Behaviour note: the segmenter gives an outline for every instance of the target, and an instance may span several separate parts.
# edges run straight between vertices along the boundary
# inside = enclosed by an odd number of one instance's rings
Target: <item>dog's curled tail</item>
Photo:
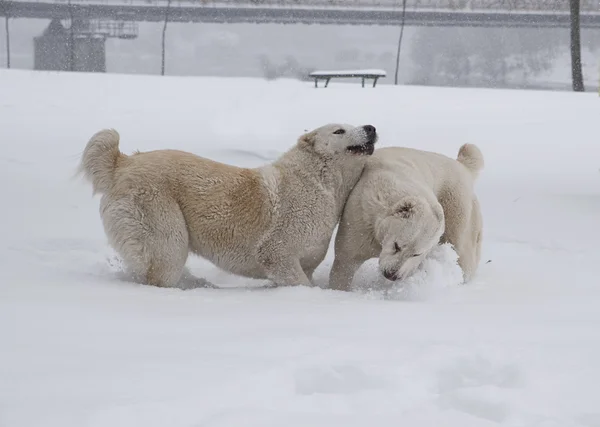
[[[86,146],[82,155],[79,171],[92,183],[94,194],[99,193],[104,193],[109,190],[113,182],[114,173],[116,169],[119,158],[126,156],[119,151],[119,143],[120,137],[117,131],[113,129],[105,129],[98,132],[91,137]]]
[[[461,146],[458,153],[457,161],[464,165],[471,173],[475,180],[478,176],[480,171],[484,166],[484,160],[483,155],[479,148],[476,145],[468,143]]]

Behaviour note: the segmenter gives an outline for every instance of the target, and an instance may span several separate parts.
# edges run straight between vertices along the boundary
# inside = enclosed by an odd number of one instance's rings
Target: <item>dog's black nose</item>
[[[384,277],[389,280],[392,281],[396,281],[398,277],[396,272],[391,272],[386,270],[386,271],[383,272]]]
[[[367,134],[368,136],[372,136],[376,134],[376,129],[374,126],[370,125],[364,125],[363,128]]]

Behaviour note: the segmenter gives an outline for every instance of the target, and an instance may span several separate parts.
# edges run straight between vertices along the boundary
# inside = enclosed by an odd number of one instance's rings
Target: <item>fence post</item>
[[[168,0],[165,12],[165,17],[164,24],[162,32],[162,44],[161,55],[162,53],[161,60],[161,75],[164,76],[165,74],[165,46],[166,32],[171,4],[171,0]]]
[[[69,37],[69,71],[74,71],[75,67],[75,48],[74,43],[75,45],[74,30],[75,32],[74,23],[75,23],[71,0],[68,0],[68,11],[70,20]]]
[[[397,49],[396,64],[394,83],[394,85],[398,85],[398,80],[400,60],[401,47],[404,29],[405,24],[405,20],[406,6],[407,0],[403,0],[402,12],[401,19],[401,26]]]

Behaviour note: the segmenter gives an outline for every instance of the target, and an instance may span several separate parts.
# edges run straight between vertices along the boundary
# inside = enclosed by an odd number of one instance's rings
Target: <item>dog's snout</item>
[[[392,281],[396,281],[398,278],[397,273],[395,272],[385,270],[383,273],[384,277],[389,280]]]
[[[374,126],[370,125],[366,125],[362,127],[370,138],[376,134],[376,129]]]

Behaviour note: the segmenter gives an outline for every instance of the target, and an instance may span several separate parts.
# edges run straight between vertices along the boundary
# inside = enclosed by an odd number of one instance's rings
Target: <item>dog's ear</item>
[[[298,141],[298,145],[302,148],[310,149],[314,148],[316,141],[316,135],[314,131],[303,134]]]
[[[394,206],[393,211],[393,215],[404,219],[408,219],[416,215],[419,208],[419,202],[414,198],[410,197],[406,197],[400,201]]]
[[[396,207],[395,215],[405,219],[407,219],[414,215],[415,207],[415,205],[409,201],[406,202]]]
[[[445,215],[443,209],[443,208],[439,202],[432,206],[434,214],[438,220],[442,225],[445,223]]]

